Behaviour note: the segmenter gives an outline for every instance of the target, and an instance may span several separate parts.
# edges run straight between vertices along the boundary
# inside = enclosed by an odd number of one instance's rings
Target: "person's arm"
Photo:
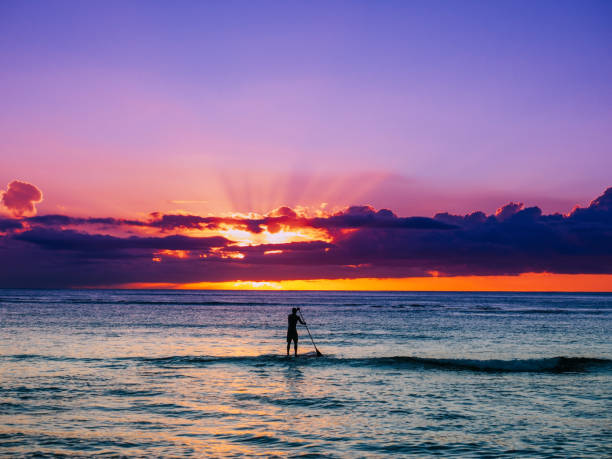
[[[297,316],[298,319],[301,324],[306,325],[305,320],[304,322],[300,316]]]

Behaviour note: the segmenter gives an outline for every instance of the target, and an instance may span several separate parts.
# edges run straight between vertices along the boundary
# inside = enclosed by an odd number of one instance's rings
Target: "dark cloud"
[[[35,186],[28,183],[16,180],[9,183],[6,191],[0,191],[0,202],[7,208],[10,213],[16,217],[20,217],[28,215],[32,215],[36,213],[35,204],[42,201],[42,192]]]
[[[575,221],[590,222],[596,224],[612,224],[612,187],[610,187],[600,196],[591,202],[587,208],[576,207],[569,216]]]
[[[63,215],[49,214],[49,215],[30,217],[27,221],[31,223],[38,224],[46,226],[66,226],[74,224],[83,224],[85,221],[85,219],[76,218]]]
[[[266,230],[274,234],[284,228],[296,228],[309,227],[332,230],[368,227],[388,228],[425,229],[452,229],[454,225],[424,217],[413,217],[403,218],[397,217],[391,210],[383,209],[376,211],[368,206],[354,206],[331,216],[313,218],[299,217],[291,208],[284,207],[277,209],[270,215],[260,218],[204,217],[193,215],[151,213],[151,219],[146,221],[106,218],[77,218],[61,215],[49,215],[32,217],[27,220],[31,223],[46,226],[61,226],[95,224],[125,226],[135,226],[157,228],[164,231],[187,229],[215,230],[225,226],[258,234]]]
[[[309,221],[310,226],[317,228],[332,229],[376,228],[411,229],[431,229],[446,230],[455,228],[457,226],[429,218],[423,217],[410,217],[402,218],[398,217],[391,211],[387,209],[383,209],[376,211],[372,208],[368,206],[353,206],[345,210],[330,217],[320,218],[314,218]]]
[[[286,217],[297,218],[297,213],[292,209],[286,206],[282,206],[270,212],[269,216],[272,217]]]
[[[496,210],[495,216],[499,221],[503,221],[511,217],[522,210],[524,207],[524,203],[517,203],[511,202]]]
[[[19,220],[13,219],[6,219],[0,218],[0,232],[6,232],[11,230],[20,229],[22,228],[22,224]]]
[[[259,219],[222,218],[173,215],[153,215],[149,221],[138,223],[161,230],[161,237],[118,237],[57,228],[78,223],[78,219],[60,216],[33,217],[26,220],[32,227],[22,232],[18,220],[0,220],[0,227],[8,233],[0,238],[0,286],[89,286],[136,282],[179,282],[332,278],[427,276],[432,270],[444,275],[497,275],[535,272],[610,274],[612,270],[612,187],[586,207],[574,209],[569,215],[543,215],[540,208],[511,203],[490,217],[479,211],[466,215],[437,214],[433,219],[418,217],[399,218],[389,210],[375,210],[367,206],[353,207],[328,217],[304,218],[284,208]],[[163,232],[179,228],[211,228],[223,224],[248,228],[255,233],[271,227],[309,227],[326,230],[333,240],[260,245],[241,247],[222,237],[199,238],[176,235],[163,236]],[[158,262],[153,262],[151,257],[164,250],[189,251],[189,255],[182,258],[161,253]],[[129,225],[135,220],[95,219],[100,224]],[[83,224],[92,223],[94,219],[81,219]]]
[[[26,219],[27,222],[32,224],[44,226],[67,226],[90,225],[119,226],[125,225],[128,226],[141,226],[139,227],[150,226],[147,222],[136,220],[109,218],[90,218],[72,217],[64,215],[54,214],[49,214],[47,215],[30,217]]]
[[[203,217],[192,215],[173,215],[171,214],[167,215],[156,213],[151,214],[152,219],[144,224],[149,226],[167,230],[174,229],[201,229],[206,227],[217,219],[214,217]]]
[[[14,239],[35,244],[47,250],[69,250],[83,252],[97,252],[136,249],[163,250],[207,250],[218,247],[224,247],[232,242],[222,237],[190,237],[177,235],[162,237],[139,237],[135,236],[122,238],[106,235],[92,234],[77,232],[73,230],[65,230],[61,231],[49,229],[37,228],[14,235]]]

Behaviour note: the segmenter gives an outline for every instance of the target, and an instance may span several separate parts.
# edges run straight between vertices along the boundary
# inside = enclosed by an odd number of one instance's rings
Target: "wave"
[[[412,366],[435,367],[443,369],[480,371],[489,372],[540,372],[559,373],[592,371],[601,369],[608,370],[612,369],[612,360],[603,358],[577,357],[567,357],[563,356],[547,358],[502,360],[498,359],[479,360],[473,359],[445,359],[404,356],[385,358],[376,358],[372,363],[377,366]]]
[[[330,355],[319,357],[312,351],[298,357],[268,354],[253,356],[198,356],[190,355],[159,357],[122,357],[105,359],[101,358],[88,358],[48,356],[30,354],[8,355],[0,357],[16,360],[31,360],[67,361],[78,360],[83,362],[108,364],[131,361],[146,365],[170,368],[205,366],[219,364],[229,364],[253,366],[303,365],[322,366],[333,366],[346,365],[356,367],[407,369],[433,369],[453,371],[467,371],[513,373],[543,372],[548,373],[574,373],[612,370],[612,359],[588,357],[572,357],[562,356],[545,358],[504,360],[500,359],[475,359],[433,358],[410,356],[346,358]]]
[[[607,307],[605,308],[599,308],[595,309],[591,308],[565,308],[561,309],[557,308],[550,308],[546,309],[542,308],[536,309],[523,309],[507,310],[503,310],[504,313],[527,314],[558,314],[562,315],[566,314],[570,315],[579,314],[610,314],[612,311],[611,309]]]
[[[273,365],[278,364],[302,364],[322,366],[344,365],[402,369],[403,368],[433,368],[449,370],[462,370],[486,372],[536,372],[561,373],[582,372],[604,370],[612,370],[612,360],[603,358],[579,357],[567,357],[563,356],[547,358],[502,360],[498,359],[479,360],[473,359],[447,359],[406,356],[359,358],[340,358],[333,356],[324,356],[316,359],[316,354],[308,353],[297,358],[275,355],[215,357],[211,356],[178,356],[155,358],[141,358],[140,361],[167,366],[229,364]]]

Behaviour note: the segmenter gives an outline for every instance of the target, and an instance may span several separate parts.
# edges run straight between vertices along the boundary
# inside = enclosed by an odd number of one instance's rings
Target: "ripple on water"
[[[337,409],[345,407],[352,402],[343,401],[327,397],[277,397],[259,394],[251,394],[237,393],[233,395],[237,400],[244,401],[251,400],[282,407],[299,407],[323,409]]]

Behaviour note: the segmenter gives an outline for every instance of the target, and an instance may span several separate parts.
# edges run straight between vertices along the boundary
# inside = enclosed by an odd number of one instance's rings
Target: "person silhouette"
[[[298,322],[299,322],[305,326],[305,322],[297,315],[299,308],[292,308],[292,313],[288,317],[287,343],[287,356],[289,356],[290,349],[292,340],[294,344],[294,351],[296,357],[298,353],[298,335],[296,327]]]

